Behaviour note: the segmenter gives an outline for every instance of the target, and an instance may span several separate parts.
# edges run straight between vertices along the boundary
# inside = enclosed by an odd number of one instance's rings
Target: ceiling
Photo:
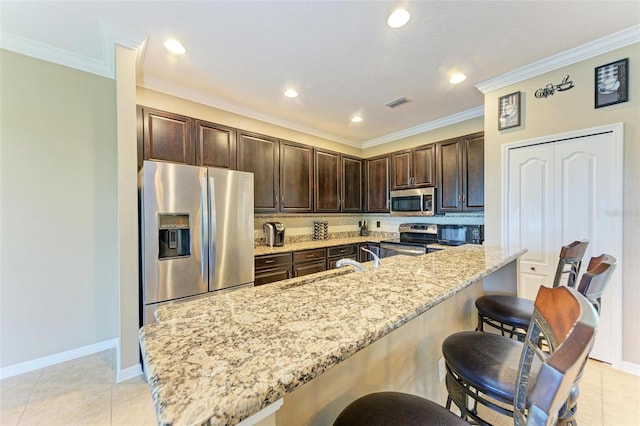
[[[634,1],[219,1],[1,1],[0,8],[3,49],[53,52],[48,56],[77,62],[100,71],[102,64],[113,62],[109,41],[126,38],[136,45],[146,40],[139,62],[137,84],[354,146],[362,146],[450,117],[482,116],[483,95],[474,85],[617,32],[640,24],[640,2]],[[387,15],[401,4],[411,12],[411,19],[403,28],[391,29],[386,24]],[[162,45],[167,37],[177,37],[188,50],[182,57],[169,54]],[[453,71],[463,71],[468,79],[455,87],[447,81]],[[392,110],[384,104],[404,95],[409,102]],[[300,93],[296,99],[286,98],[283,93],[290,86]],[[356,125],[349,120],[358,113],[364,120]]]

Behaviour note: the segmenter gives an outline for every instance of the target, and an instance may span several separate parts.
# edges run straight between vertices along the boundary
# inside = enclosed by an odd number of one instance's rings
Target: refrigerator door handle
[[[201,249],[200,251],[201,255],[201,276],[202,282],[207,283],[208,281],[208,263],[209,255],[208,251],[209,233],[209,204],[207,180],[206,175],[201,178],[201,206],[202,224],[201,231],[202,233],[200,241]]]
[[[214,177],[208,177],[208,206],[209,218],[208,223],[209,223],[208,246],[208,259],[204,259],[209,262],[209,287],[215,281],[216,273],[217,245],[217,230],[216,209],[216,205],[215,182]]]

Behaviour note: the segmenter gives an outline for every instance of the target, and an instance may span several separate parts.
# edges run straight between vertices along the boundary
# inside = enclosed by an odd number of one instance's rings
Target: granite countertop
[[[382,267],[374,270],[372,262],[365,263],[366,271],[347,273],[342,270],[326,271],[319,282],[305,277],[252,288],[248,288],[160,308],[156,315],[160,322],[144,326],[139,332],[142,354],[159,424],[188,425],[192,424],[233,425],[254,414],[400,326],[522,255],[526,250],[509,252],[499,247],[465,245],[417,257],[397,256],[383,259]]]
[[[356,237],[340,238],[321,240],[315,240],[291,243],[285,243],[285,245],[281,247],[273,247],[262,245],[254,247],[254,256],[283,253],[296,251],[313,249],[350,244],[357,244],[369,242],[379,242],[388,238],[376,236],[358,236]]]

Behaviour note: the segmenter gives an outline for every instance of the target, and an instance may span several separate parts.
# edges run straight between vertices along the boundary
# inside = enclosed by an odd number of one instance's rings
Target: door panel
[[[509,226],[509,246],[513,248],[518,247],[529,249],[520,259],[520,269],[522,274],[535,274],[536,280],[520,279],[518,291],[520,296],[532,299],[536,296],[540,282],[551,286],[557,260],[557,252],[549,235],[540,229],[549,229],[552,211],[547,195],[550,183],[550,163],[553,152],[544,147],[539,146],[534,148],[511,150],[509,160],[510,172],[509,195],[509,214],[507,219]]]

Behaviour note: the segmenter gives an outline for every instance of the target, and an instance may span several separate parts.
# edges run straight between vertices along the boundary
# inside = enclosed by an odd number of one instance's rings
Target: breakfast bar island
[[[473,301],[483,293],[483,281],[495,277],[516,280],[516,260],[527,250],[509,251],[503,248],[466,245],[415,257],[397,256],[383,259],[378,269],[369,261],[362,272],[349,267],[253,288],[248,288],[160,308],[155,314],[159,322],[141,327],[139,335],[145,371],[152,395],[159,425],[231,425],[235,424],[286,425],[330,425],[339,412],[352,401],[367,393],[384,390],[402,391],[424,396],[442,404],[447,397],[442,379],[441,342],[451,333],[475,328],[476,313]]]

